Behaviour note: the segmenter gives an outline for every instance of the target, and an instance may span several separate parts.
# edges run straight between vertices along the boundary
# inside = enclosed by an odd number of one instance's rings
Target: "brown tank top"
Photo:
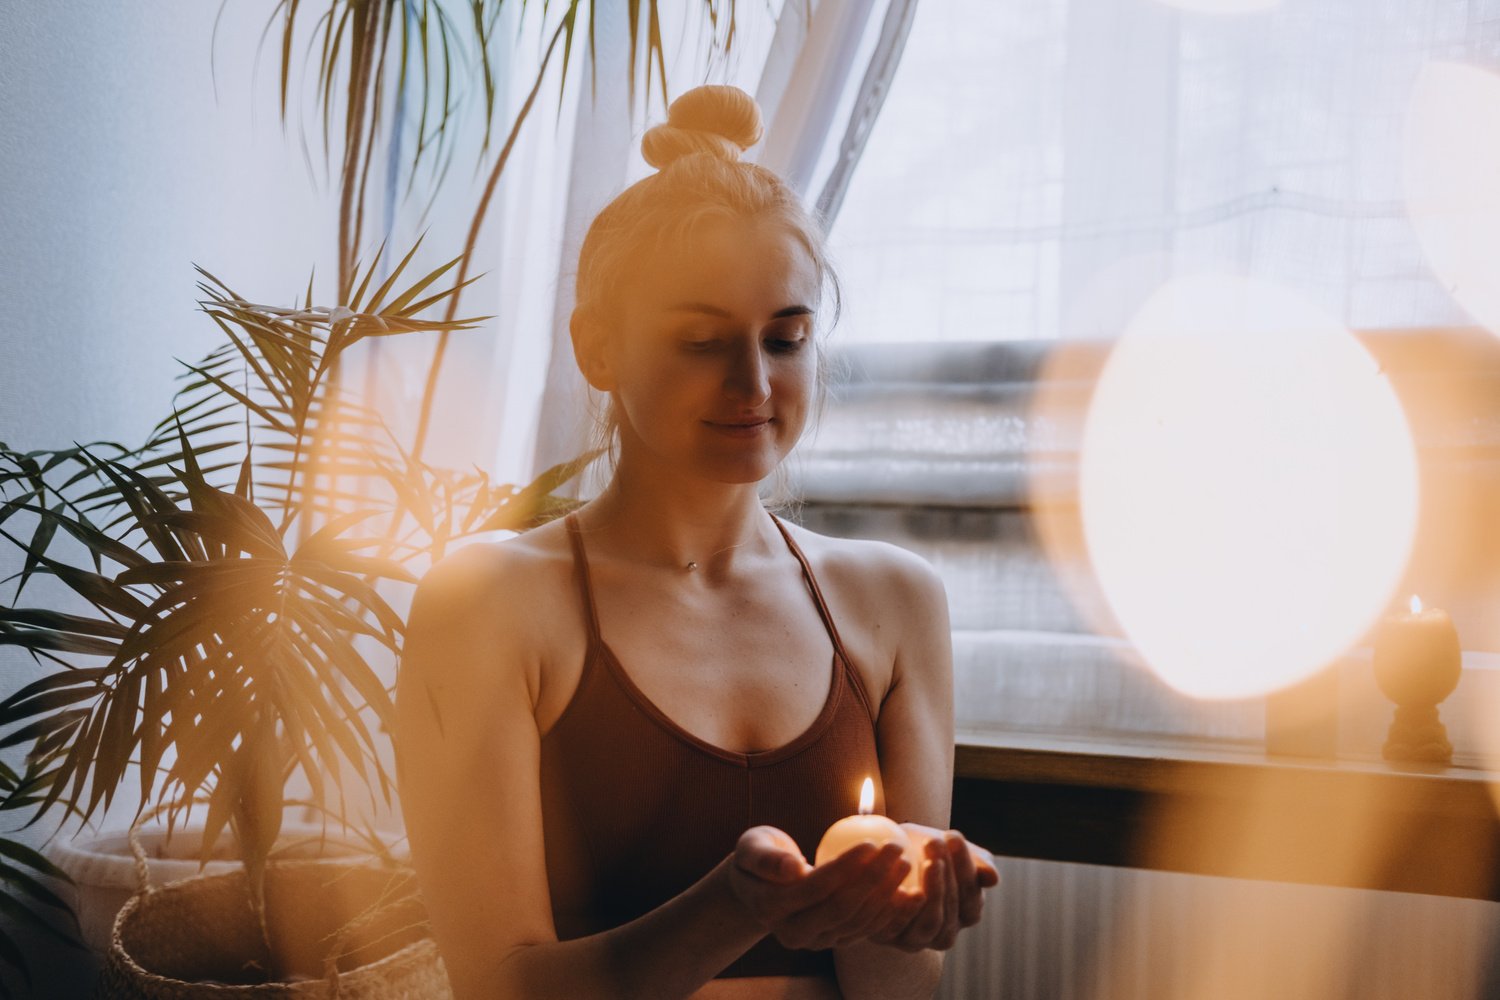
[[[859,786],[867,775],[875,780],[878,812],[884,809],[873,712],[866,692],[843,647],[806,558],[778,519],[772,517],[797,561],[834,648],[830,688],[823,709],[806,731],[782,747],[749,753],[729,751],[703,741],[675,724],[637,688],[600,635],[586,555],[577,523],[571,515],[566,520],[589,631],[585,663],[575,695],[541,743],[541,785],[547,871],[555,926],[560,941],[611,929],[647,913],[695,883],[732,852],[742,831],[765,823],[786,831],[810,860],[826,827],[856,810]],[[832,951],[791,951],[768,935],[719,974],[719,978],[758,976],[834,976]]]

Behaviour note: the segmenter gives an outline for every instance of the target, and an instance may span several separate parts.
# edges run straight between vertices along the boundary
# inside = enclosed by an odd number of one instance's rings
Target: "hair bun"
[[[662,170],[681,157],[697,153],[707,153],[723,160],[736,161],[743,151],[756,143],[762,135],[762,123],[759,108],[751,96],[739,88],[722,85],[704,85],[685,92],[669,106],[667,123],[649,128],[642,139],[642,155],[651,166]]]

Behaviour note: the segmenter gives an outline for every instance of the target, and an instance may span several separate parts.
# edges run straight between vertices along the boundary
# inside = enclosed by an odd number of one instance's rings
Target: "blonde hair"
[[[771,219],[780,223],[804,247],[814,265],[820,284],[832,291],[835,323],[841,306],[837,278],[828,260],[822,223],[779,176],[764,167],[740,160],[740,154],[758,142],[763,132],[760,111],[752,97],[736,87],[707,84],[685,92],[669,105],[667,122],[648,129],[642,140],[642,155],[657,171],[620,192],[593,220],[581,245],[575,289],[575,314],[608,329],[623,312],[621,296],[632,275],[658,258],[662,249],[681,241],[709,221]],[[602,414],[596,413],[596,445],[605,450],[612,470],[618,443],[618,419],[612,400]],[[824,352],[816,344],[820,406],[825,382]]]

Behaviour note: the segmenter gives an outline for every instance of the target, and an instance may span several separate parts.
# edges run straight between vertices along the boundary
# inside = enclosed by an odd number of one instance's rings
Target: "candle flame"
[[[1423,610],[1423,606],[1421,600],[1418,595],[1413,595],[1410,599],[1409,604],[1410,612],[1413,614],[1418,614]]]
[[[858,811],[860,815],[869,815],[873,812],[874,802],[874,787],[872,778],[866,776],[861,788]]]

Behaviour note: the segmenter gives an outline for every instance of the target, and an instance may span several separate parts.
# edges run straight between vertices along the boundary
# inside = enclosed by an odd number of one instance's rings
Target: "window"
[[[888,95],[830,233],[848,304],[836,338],[854,374],[802,461],[810,524],[889,539],[922,551],[945,572],[953,605],[962,723],[1260,741],[1265,723],[1261,701],[1199,702],[1174,693],[1144,673],[1094,580],[1077,535],[1077,451],[1090,382],[1143,302],[1169,279],[1208,272],[1253,276],[1289,290],[1362,338],[1385,366],[1411,420],[1422,467],[1423,515],[1406,581],[1452,611],[1469,654],[1461,690],[1442,710],[1459,751],[1477,752],[1479,712],[1500,685],[1493,664],[1494,558],[1471,543],[1495,507],[1480,475],[1495,443],[1486,437],[1497,352],[1433,257],[1410,213],[1404,174],[1417,133],[1407,129],[1414,94],[1433,64],[1500,68],[1500,3],[1411,3],[1381,8],[1313,0],[1228,16],[1181,10],[1165,2],[1000,4],[958,0],[920,5]],[[1359,643],[1340,668],[1344,751],[1377,753],[1390,708],[1370,680],[1368,643]],[[1049,364],[1065,345],[1074,370],[1063,380]],[[1042,536],[1061,533],[1073,547],[1046,548]],[[1442,386],[1464,403],[1433,406]],[[1037,409],[1038,392],[1061,404]]]

